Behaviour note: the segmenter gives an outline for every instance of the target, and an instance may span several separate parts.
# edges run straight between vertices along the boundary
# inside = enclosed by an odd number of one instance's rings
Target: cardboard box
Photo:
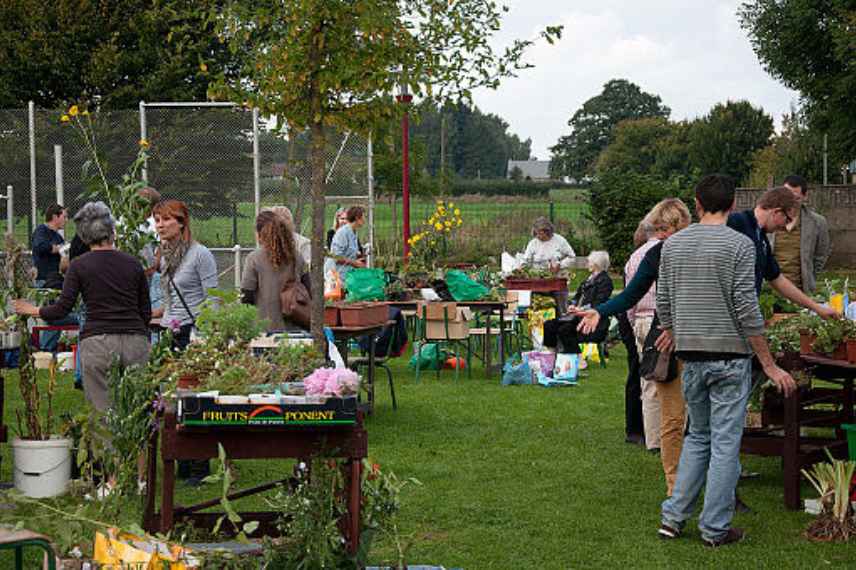
[[[418,311],[419,316],[428,320],[435,320],[444,321],[444,314],[448,314],[448,318],[452,320],[456,318],[457,303],[453,302],[425,302],[419,304]]]
[[[456,307],[455,311],[449,313],[448,328],[448,338],[446,331],[446,325],[441,313],[440,319],[427,319],[425,332],[427,340],[466,339],[469,335],[469,321],[472,317],[472,312],[469,308],[463,307]]]

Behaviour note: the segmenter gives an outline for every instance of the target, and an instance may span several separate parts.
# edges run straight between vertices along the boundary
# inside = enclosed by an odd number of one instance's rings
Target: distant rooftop
[[[511,173],[515,167],[520,169],[523,179],[540,180],[551,180],[549,172],[550,160],[508,160],[507,177],[511,179]]]

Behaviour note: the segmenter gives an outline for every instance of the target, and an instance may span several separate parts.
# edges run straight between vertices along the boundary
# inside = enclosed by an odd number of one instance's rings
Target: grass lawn
[[[735,525],[747,529],[748,537],[742,544],[710,552],[701,545],[693,519],[684,538],[666,543],[655,536],[664,487],[659,458],[623,440],[624,353],[616,348],[606,369],[593,368],[575,388],[502,387],[496,378],[487,379],[479,366],[455,383],[453,373],[445,370],[437,381],[433,372],[426,373],[417,385],[403,358],[393,362],[399,409],[393,412],[385,383],[378,384],[376,413],[367,420],[371,458],[403,477],[416,477],[424,485],[405,488],[401,529],[411,543],[407,561],[473,569],[550,568],[797,568],[820,567],[852,568],[856,555],[856,544],[813,544],[800,536],[812,516],[784,510],[780,460],[745,456],[744,464],[761,477],[741,483],[741,496],[756,512],[735,517]],[[289,468],[284,462],[239,462],[239,488],[277,476]],[[55,407],[59,410],[81,410],[83,399],[66,374]],[[5,423],[12,424],[19,397],[14,373],[7,378]],[[370,558],[377,563],[395,559],[391,542],[375,545]],[[213,487],[192,491],[179,485],[179,502],[219,494]],[[1,480],[11,480],[10,448],[3,444]],[[11,553],[1,552],[0,568],[11,567]],[[238,501],[238,507],[250,508],[259,504],[249,500]],[[28,520],[28,526],[38,529],[38,520]],[[804,497],[815,495],[804,485]]]

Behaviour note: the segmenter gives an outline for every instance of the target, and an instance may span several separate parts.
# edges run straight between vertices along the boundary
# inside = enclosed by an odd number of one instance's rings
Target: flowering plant
[[[348,369],[338,368],[329,368],[323,367],[317,369],[304,380],[305,390],[307,395],[347,396],[357,394],[360,384],[360,379],[358,374]]]
[[[460,210],[452,201],[437,200],[435,210],[423,223],[420,231],[410,237],[408,241],[410,248],[408,262],[413,270],[428,270],[432,268],[435,260],[446,254],[448,241],[463,223]]]

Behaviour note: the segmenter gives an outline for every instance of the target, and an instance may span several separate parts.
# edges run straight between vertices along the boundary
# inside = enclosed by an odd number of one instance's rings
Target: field
[[[400,523],[409,563],[441,564],[449,568],[482,569],[653,568],[851,568],[856,555],[856,544],[814,544],[800,535],[813,517],[783,509],[781,461],[773,458],[743,457],[744,465],[761,476],[741,483],[741,496],[755,512],[736,516],[735,525],[747,529],[747,538],[742,544],[711,552],[702,546],[693,519],[684,538],[666,543],[655,536],[664,488],[659,458],[636,446],[623,443],[623,398],[626,369],[622,349],[615,349],[606,369],[592,368],[576,388],[500,387],[497,377],[487,378],[479,366],[456,382],[451,371],[443,371],[437,381],[433,372],[425,374],[418,385],[402,357],[393,364],[399,408],[393,412],[385,383],[378,385],[376,413],[368,419],[369,449],[373,460],[402,477],[416,477],[423,485],[405,488]],[[239,489],[277,477],[290,468],[286,462],[239,461]],[[55,406],[59,411],[80,410],[83,399],[66,374]],[[7,380],[6,424],[11,424],[20,402],[14,372]],[[179,503],[219,494],[214,485],[194,490],[178,486]],[[386,540],[371,550],[372,563],[393,562],[393,545]],[[10,450],[3,444],[1,480],[11,479]],[[0,568],[10,567],[13,554],[0,551]],[[248,510],[261,504],[246,499],[237,505]],[[27,525],[37,530],[43,519],[27,518]],[[803,495],[811,498],[816,494],[804,484]]]

